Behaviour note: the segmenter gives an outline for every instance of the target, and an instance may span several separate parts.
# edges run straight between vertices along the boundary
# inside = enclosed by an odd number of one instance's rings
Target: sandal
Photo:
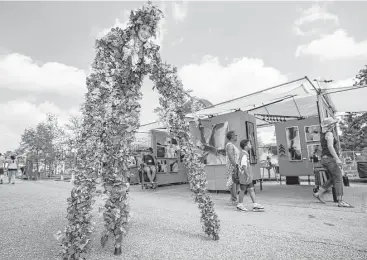
[[[322,203],[325,204],[325,201],[321,199],[320,195],[319,195],[315,193],[313,193],[313,196],[317,199]]]
[[[338,204],[338,207],[353,208],[355,207],[353,206],[348,203],[344,201],[340,201]]]

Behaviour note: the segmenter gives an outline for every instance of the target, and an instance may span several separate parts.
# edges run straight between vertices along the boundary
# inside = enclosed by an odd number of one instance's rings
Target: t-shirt
[[[239,165],[243,166],[246,166],[248,169],[249,163],[249,153],[248,155],[247,151],[242,150],[242,154],[243,152],[242,157],[241,164]]]
[[[15,170],[19,167],[17,165],[17,161],[16,159],[14,160],[10,159],[6,162],[8,162],[8,167],[6,167],[10,170]]]
[[[154,165],[154,160],[153,156],[148,154],[149,155],[144,155],[143,159],[144,163],[146,163],[148,165]]]
[[[5,160],[6,159],[2,156],[0,156],[0,168],[4,168]]]

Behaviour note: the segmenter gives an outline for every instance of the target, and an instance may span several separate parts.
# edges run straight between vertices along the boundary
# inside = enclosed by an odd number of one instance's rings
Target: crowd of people
[[[20,169],[20,164],[19,164],[15,154],[11,154],[9,158],[5,158],[3,154],[1,152],[0,154],[0,184],[3,184],[4,182],[5,175],[7,175],[8,179],[8,184],[15,184],[15,178],[17,173]]]

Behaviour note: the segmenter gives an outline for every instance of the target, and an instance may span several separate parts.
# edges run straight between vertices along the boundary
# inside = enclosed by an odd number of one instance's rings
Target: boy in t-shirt
[[[263,211],[264,207],[256,202],[256,198],[254,188],[253,180],[253,176],[250,170],[249,155],[248,151],[253,147],[250,140],[245,139],[240,142],[240,146],[242,150],[240,154],[239,163],[238,168],[239,166],[239,177],[240,185],[239,202],[237,205],[237,210],[242,211],[247,211],[243,204],[244,194],[245,191],[248,190],[253,203],[253,211]]]

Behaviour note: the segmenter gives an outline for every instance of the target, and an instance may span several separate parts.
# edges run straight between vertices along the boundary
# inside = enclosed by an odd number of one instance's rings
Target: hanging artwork
[[[321,145],[319,144],[309,144],[307,145],[308,155],[308,159],[312,162],[317,163],[321,161]]]
[[[216,165],[225,164],[226,162],[225,146],[226,142],[226,135],[228,131],[228,123],[227,121],[213,125],[204,123],[200,120],[199,125],[192,131],[193,133],[192,137],[197,151],[200,155],[203,163],[207,165]]]
[[[286,128],[286,136],[288,152],[288,157],[290,161],[298,161],[302,159],[301,145],[300,140],[299,130],[298,126],[292,126],[294,127],[290,127]]]
[[[246,127],[247,139],[251,141],[252,147],[249,154],[250,154],[250,164],[256,164],[257,162],[257,152],[256,154],[257,148],[256,144],[255,133],[254,124],[251,122],[247,121],[246,123]]]
[[[311,126],[305,126],[305,138],[306,142],[311,142],[320,141],[320,125],[313,125]]]

